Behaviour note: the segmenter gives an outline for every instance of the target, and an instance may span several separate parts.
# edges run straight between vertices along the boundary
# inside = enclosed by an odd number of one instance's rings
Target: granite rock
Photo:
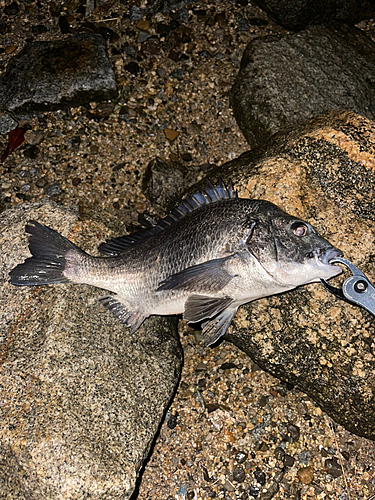
[[[263,148],[245,153],[238,158],[217,168],[215,175],[228,182],[231,178],[241,197],[267,199],[292,214],[313,224],[322,235],[344,252],[344,256],[355,263],[371,280],[375,281],[374,253],[375,239],[375,122],[351,112],[335,111],[313,119],[286,134],[278,133]],[[249,355],[256,364],[282,380],[294,385],[306,393],[337,422],[353,433],[375,440],[375,318],[363,309],[339,300],[318,283],[302,287],[291,292],[256,301],[240,308],[229,329],[226,337]],[[339,283],[344,282],[342,277],[334,279]]]
[[[53,227],[93,254],[99,241],[108,238],[110,232],[99,216],[88,220],[84,211],[63,208],[51,203],[19,205],[0,214],[0,283],[1,289],[0,328],[0,388],[1,392],[0,415],[1,426],[0,441],[0,497],[10,499],[128,499],[135,488],[137,475],[146,457],[177,384],[181,368],[182,353],[176,330],[176,321],[170,318],[151,318],[131,337],[127,329],[98,304],[96,298],[102,294],[96,288],[80,285],[58,285],[38,287],[14,287],[7,282],[8,272],[28,255],[24,226],[26,221],[34,218]],[[118,223],[111,221],[119,232],[123,232]]]
[[[101,35],[95,34],[83,33],[58,41],[40,41],[28,43],[23,50],[9,61],[6,72],[0,79],[0,109],[10,111],[17,116],[81,105],[115,98],[117,94],[115,75],[108,57],[105,41]]]
[[[278,24],[292,30],[298,30],[308,25],[324,23],[334,20],[345,23],[351,24],[355,24],[364,19],[368,19],[375,16],[375,8],[373,3],[369,0],[287,0],[255,0],[255,3],[263,10]]]
[[[7,133],[14,129],[18,126],[18,123],[9,113],[0,111],[0,135],[6,134]]]
[[[298,33],[276,36],[268,36],[251,41],[244,52],[239,73],[231,91],[231,102],[236,120],[251,148],[263,143],[273,134],[325,112],[337,109],[345,109],[354,111],[371,119],[375,119],[375,44],[362,32],[356,28],[338,25],[329,27],[323,26],[312,26]]]

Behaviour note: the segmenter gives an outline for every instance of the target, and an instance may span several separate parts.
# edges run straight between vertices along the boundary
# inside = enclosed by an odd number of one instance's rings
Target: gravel
[[[174,10],[155,9],[146,19],[148,3],[123,0],[100,4],[86,20],[78,0],[34,3],[13,2],[1,10],[2,32],[0,71],[4,70],[11,57],[23,48],[27,37],[38,41],[64,38],[58,20],[64,16],[71,30],[80,30],[85,22],[108,28],[114,33],[107,42],[120,93],[118,102],[106,110],[95,104],[43,114],[20,124],[28,129],[27,140],[0,167],[0,208],[47,197],[66,206],[96,207],[114,213],[133,229],[140,213],[146,211],[153,216],[162,214],[143,193],[142,180],[148,163],[158,156],[164,160],[181,161],[197,169],[196,181],[207,174],[213,164],[221,164],[236,157],[248,149],[229,108],[228,93],[237,73],[242,52],[251,38],[287,32],[268,20],[263,12],[244,1],[236,3],[224,1],[178,5]],[[138,500],[158,498],[173,499],[308,499],[366,499],[375,493],[374,474],[375,454],[374,443],[354,435],[337,426],[304,394],[283,384],[254,365],[245,354],[226,341],[211,350],[203,346],[200,332],[180,321],[180,332],[184,353],[184,365],[181,381],[142,477],[137,495]],[[137,23],[150,19],[148,31],[137,29]],[[173,142],[166,137],[165,128],[179,133]],[[0,136],[0,150],[5,150],[8,136]],[[365,31],[373,28],[369,21],[361,26]]]

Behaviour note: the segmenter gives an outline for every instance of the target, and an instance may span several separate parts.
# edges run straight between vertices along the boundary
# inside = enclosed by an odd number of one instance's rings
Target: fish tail
[[[24,263],[17,265],[10,273],[10,283],[17,285],[23,285],[27,286],[69,282],[76,280],[72,279],[73,274],[67,272],[68,268],[72,269],[74,264],[78,265],[82,258],[87,255],[74,244],[54,230],[33,220],[26,225],[26,230],[29,240],[29,247],[32,257],[27,259]]]

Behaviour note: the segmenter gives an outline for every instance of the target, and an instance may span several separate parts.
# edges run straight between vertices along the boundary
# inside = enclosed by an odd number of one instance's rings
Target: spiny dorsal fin
[[[167,228],[177,221],[181,219],[191,212],[201,207],[221,200],[237,198],[237,191],[234,190],[231,182],[226,186],[220,178],[216,187],[208,179],[204,190],[200,189],[192,194],[188,194],[178,206],[172,209],[170,213],[163,218],[153,227],[139,230],[134,233],[116,238],[111,239],[99,246],[99,250],[102,254],[114,257],[128,250],[131,246],[136,245]]]

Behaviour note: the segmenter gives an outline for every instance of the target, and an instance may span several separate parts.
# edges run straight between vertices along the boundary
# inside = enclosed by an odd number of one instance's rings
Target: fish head
[[[272,279],[282,286],[293,288],[297,286],[320,281],[320,279],[329,279],[341,273],[341,267],[329,263],[333,259],[344,254],[324,238],[308,223],[287,214],[273,205],[269,211],[258,219],[251,238],[248,244],[251,253],[255,256],[259,263]]]

